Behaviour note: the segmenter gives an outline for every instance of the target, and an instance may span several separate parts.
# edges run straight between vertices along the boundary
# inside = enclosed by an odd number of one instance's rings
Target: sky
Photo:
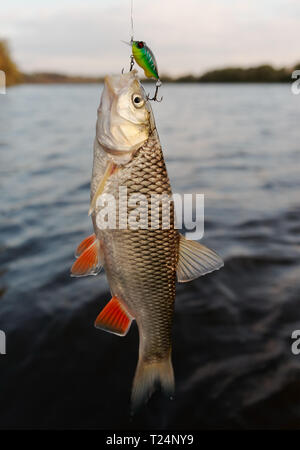
[[[300,60],[299,36],[300,8],[300,0],[134,0],[134,37],[139,40],[144,40],[154,52],[158,63],[160,73],[174,75],[179,75],[188,73],[199,74],[207,70],[228,66],[247,66],[269,63],[275,66],[290,66]],[[0,15],[0,37],[8,40],[15,60],[24,72],[43,71],[88,75],[101,75],[114,72],[119,73],[121,69],[129,64],[130,48],[120,41],[130,39],[130,0],[11,0],[1,2]]]

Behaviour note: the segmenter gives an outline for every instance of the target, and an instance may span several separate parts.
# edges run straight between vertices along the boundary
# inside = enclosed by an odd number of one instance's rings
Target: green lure
[[[154,78],[159,81],[159,78],[157,64],[153,53],[144,41],[135,41],[131,40],[132,49],[132,53],[134,58],[136,62],[144,71],[146,77],[150,78]]]

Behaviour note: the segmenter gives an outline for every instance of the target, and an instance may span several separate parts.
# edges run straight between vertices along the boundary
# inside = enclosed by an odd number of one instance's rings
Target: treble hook
[[[131,72],[133,68],[134,64],[134,58],[132,54],[130,57],[130,65],[129,72]],[[124,74],[124,68],[122,68],[121,73]]]
[[[134,64],[134,57],[132,54],[130,57],[130,67],[129,72],[131,72],[133,68]]]
[[[147,98],[147,100],[161,102],[163,99],[163,95],[159,100],[157,97],[158,92],[159,88],[162,84],[160,80],[159,79],[156,83],[156,87],[155,92],[153,98],[150,98],[148,93]]]

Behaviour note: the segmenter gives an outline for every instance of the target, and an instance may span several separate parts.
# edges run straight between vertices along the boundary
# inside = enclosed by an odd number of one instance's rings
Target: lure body
[[[132,41],[132,53],[134,58],[136,62],[144,71],[146,77],[150,78],[154,78],[157,80],[159,80],[158,70],[156,61],[153,53],[144,41]]]

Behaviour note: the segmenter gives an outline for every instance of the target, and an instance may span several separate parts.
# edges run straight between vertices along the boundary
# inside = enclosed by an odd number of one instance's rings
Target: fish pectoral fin
[[[91,202],[88,214],[89,216],[94,212],[96,205],[98,197],[102,194],[108,179],[116,170],[117,169],[117,165],[111,160],[110,159],[107,163],[105,171],[103,176],[98,186]]]
[[[80,243],[75,252],[75,257],[77,258],[88,248],[94,243],[96,239],[96,236],[93,232],[93,234],[87,237]]]
[[[73,265],[71,269],[71,276],[75,277],[79,277],[91,275],[97,275],[100,271],[102,267],[102,260],[101,256],[100,243],[97,238],[92,244],[82,251],[78,258]]]
[[[131,323],[133,319],[126,310],[125,308],[117,297],[114,295],[107,305],[106,305],[98,316],[95,322],[95,327],[114,334],[121,336],[125,336],[130,328]]]
[[[177,268],[177,280],[180,282],[186,282],[197,278],[220,268],[224,265],[223,260],[213,251],[195,241],[187,240],[184,236],[180,234],[179,251],[179,258]]]

